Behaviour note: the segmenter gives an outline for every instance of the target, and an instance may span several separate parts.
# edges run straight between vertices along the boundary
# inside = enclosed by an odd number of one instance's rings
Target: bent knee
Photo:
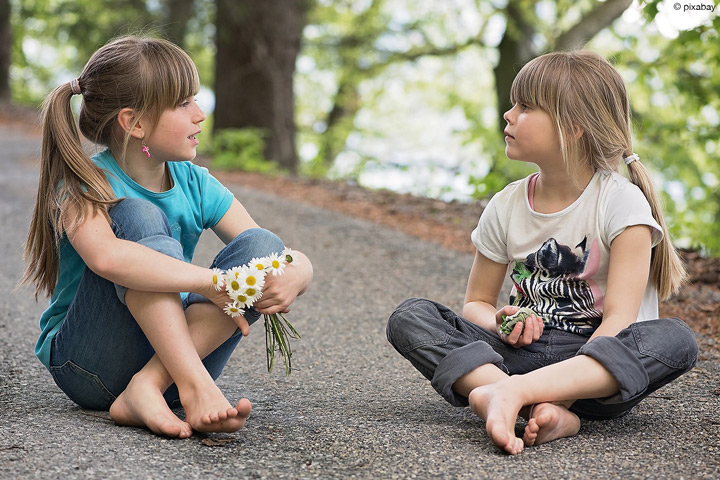
[[[109,210],[109,214],[112,220],[113,229],[117,237],[133,241],[156,235],[172,236],[168,220],[165,214],[159,207],[147,200],[136,198],[125,198],[116,204]]]
[[[635,323],[635,335],[638,347],[641,353],[654,357],[671,367],[679,369],[690,369],[696,364],[698,353],[698,347],[695,334],[689,326],[677,318],[665,318],[656,320]]]
[[[389,318],[386,328],[386,334],[389,342],[401,352],[410,350],[433,343],[441,343],[446,341],[448,334],[447,324],[442,318],[435,303],[429,300],[420,298],[411,298],[403,301],[393,312]]]
[[[229,245],[241,243],[247,255],[254,257],[262,257],[274,253],[281,253],[285,248],[283,242],[277,235],[270,231],[262,228],[252,228],[243,232],[234,239]]]

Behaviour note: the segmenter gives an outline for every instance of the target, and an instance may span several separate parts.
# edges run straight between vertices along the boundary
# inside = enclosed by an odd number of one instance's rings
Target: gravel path
[[[428,384],[385,340],[385,320],[396,304],[408,296],[428,296],[460,310],[472,255],[447,251],[392,230],[314,207],[231,185],[232,190],[261,225],[278,233],[289,246],[302,250],[313,260],[316,274],[312,289],[296,303],[290,318],[304,337],[293,342],[295,371],[287,378],[279,368],[270,376],[265,370],[263,327],[256,325],[234,354],[219,383],[230,399],[247,396],[255,407],[245,429],[233,435],[197,435],[185,440],[166,440],[143,430],[114,426],[105,412],[82,411],[64,396],[32,353],[44,300],[36,304],[28,289],[13,290],[22,269],[22,243],[28,226],[37,178],[36,162],[40,140],[20,127],[0,125],[0,136],[5,140],[0,166],[0,289],[5,293],[0,299],[0,479],[113,478],[120,479],[208,478],[509,478],[513,476],[561,479],[586,478],[720,478],[720,395],[718,354],[704,350],[697,368],[670,386],[661,389],[624,418],[616,421],[584,423],[579,436],[528,449],[517,457],[506,456],[493,447],[484,432],[484,425],[467,409],[456,409],[441,401]],[[196,261],[208,263],[220,242],[204,236]]]

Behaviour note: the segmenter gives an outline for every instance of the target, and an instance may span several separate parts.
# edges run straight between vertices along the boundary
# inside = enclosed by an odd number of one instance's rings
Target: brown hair
[[[194,63],[183,50],[171,43],[162,39],[128,36],[113,40],[94,53],[77,79],[82,99],[79,115],[79,130],[90,141],[110,148],[117,158],[123,158],[130,136],[130,128],[123,132],[116,122],[121,109],[130,108],[135,111],[134,122],[143,119],[153,126],[164,110],[175,107],[183,100],[199,91],[199,78]],[[83,149],[70,105],[73,90],[69,82],[56,88],[45,100],[42,111],[43,137],[40,178],[34,211],[25,247],[26,268],[22,282],[34,283],[36,297],[41,293],[52,295],[57,281],[60,241],[64,234],[72,233],[84,220],[88,206],[103,213],[108,220],[107,208],[115,202],[115,196],[104,172],[94,163]]]
[[[555,124],[559,135],[563,160],[571,175],[583,163],[593,168],[617,172],[622,159],[633,154],[632,144],[629,100],[624,81],[612,65],[600,55],[587,51],[549,53],[533,59],[521,69],[514,81],[511,90],[511,103],[527,103],[547,112]],[[650,277],[662,300],[667,298],[681,287],[686,278],[685,268],[670,240],[659,199],[647,170],[639,161],[633,161],[627,166],[630,180],[642,190],[650,205],[653,216],[663,230],[663,240],[653,249]],[[583,135],[576,141],[577,128],[582,128]]]

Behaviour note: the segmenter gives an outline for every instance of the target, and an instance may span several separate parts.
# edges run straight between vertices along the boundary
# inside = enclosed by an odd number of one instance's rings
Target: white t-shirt
[[[621,174],[598,170],[584,191],[574,203],[561,211],[549,215],[533,211],[529,194],[532,190],[537,173],[510,184],[492,198],[480,218],[471,238],[478,251],[487,258],[497,263],[508,264],[513,287],[510,297],[510,304],[532,308],[550,327],[590,336],[601,323],[604,297],[606,290],[611,242],[629,226],[646,225],[652,229],[652,247],[662,240],[662,230],[652,216],[650,207],[642,191]],[[638,315],[638,321],[658,318],[658,299],[656,289],[649,281]]]

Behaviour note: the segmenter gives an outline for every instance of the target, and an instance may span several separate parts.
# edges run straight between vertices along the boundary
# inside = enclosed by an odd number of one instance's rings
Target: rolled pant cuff
[[[616,337],[607,337],[603,336],[596,338],[579,349],[576,355],[586,355],[598,361],[618,382],[619,393],[603,399],[596,399],[601,403],[619,403],[631,400],[641,394],[647,389],[650,379],[641,361],[637,358],[637,354],[623,344],[621,340]]]
[[[439,362],[433,376],[431,383],[434,389],[447,401],[451,404],[458,407],[464,407],[469,405],[467,397],[458,394],[452,389],[453,385],[458,379],[479,367],[491,363],[501,368],[503,361],[502,356],[493,350],[491,346],[481,341],[477,341],[451,351]]]

